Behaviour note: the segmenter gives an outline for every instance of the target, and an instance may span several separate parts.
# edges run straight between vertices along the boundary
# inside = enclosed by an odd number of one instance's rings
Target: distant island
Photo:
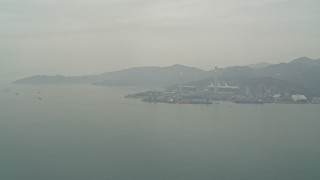
[[[193,91],[215,91],[220,88],[220,93],[222,93],[222,89],[229,89],[225,87],[238,87],[240,94],[254,97],[254,101],[258,99],[262,93],[270,95],[267,96],[277,96],[288,99],[289,95],[292,100],[292,95],[302,95],[306,97],[308,101],[320,97],[320,59],[311,59],[307,57],[300,57],[287,63],[273,64],[263,62],[246,66],[234,66],[223,68],[214,69],[207,71],[198,68],[175,64],[171,66],[163,67],[149,66],[151,67],[136,67],[113,72],[109,72],[95,75],[77,76],[63,76],[59,75],[55,76],[39,75],[29,77],[15,81],[14,83],[25,84],[89,84],[105,86],[145,86],[147,85],[163,87],[168,90],[176,89],[181,91],[185,88],[193,89]],[[209,103],[206,99],[203,103]],[[217,96],[213,98],[223,98]],[[216,77],[218,75],[218,81]],[[246,100],[241,101],[245,102]]]

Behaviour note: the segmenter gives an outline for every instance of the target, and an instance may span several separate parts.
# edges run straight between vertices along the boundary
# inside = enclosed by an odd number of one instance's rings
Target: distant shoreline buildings
[[[211,104],[216,101],[228,101],[233,102],[239,104],[252,104],[275,103],[305,104],[308,103],[320,103],[320,98],[313,101],[302,94],[296,94],[290,93],[284,90],[282,94],[273,92],[272,88],[265,86],[261,86],[256,89],[252,90],[250,87],[246,86],[241,87],[241,85],[230,85],[225,81],[219,81],[218,67],[215,67],[214,72],[213,82],[205,88],[197,87],[196,86],[184,85],[183,80],[183,72],[180,72],[179,77],[179,81],[178,86],[162,91],[148,91],[142,92],[135,94],[127,95],[126,98],[140,98],[143,102],[166,103],[191,104]]]

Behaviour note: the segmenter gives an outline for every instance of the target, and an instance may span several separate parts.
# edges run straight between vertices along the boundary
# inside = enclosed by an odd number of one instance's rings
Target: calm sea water
[[[0,90],[0,180],[145,180],[296,180],[320,180],[320,105],[299,105],[277,104],[251,105],[238,105],[230,103],[224,103],[209,105],[187,105],[155,104],[143,103],[138,100],[123,99],[124,94],[144,90],[140,88],[83,86],[78,85],[62,86],[32,86],[2,85]]]

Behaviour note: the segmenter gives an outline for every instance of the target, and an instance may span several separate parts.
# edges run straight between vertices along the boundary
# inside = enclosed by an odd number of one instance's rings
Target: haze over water
[[[122,98],[127,94],[137,92],[144,88],[126,87],[104,87],[83,85],[35,86],[2,85],[0,95],[0,179],[9,180],[67,180],[71,179],[84,180],[90,179],[101,180],[164,180],[224,179],[247,180],[253,179],[266,180],[299,180],[304,179],[313,180],[320,179],[320,145],[319,141],[320,133],[320,116],[319,105],[270,104],[256,105],[242,105],[230,103],[224,103],[209,105],[181,105],[145,103],[135,100]],[[10,92],[3,91],[10,88]]]

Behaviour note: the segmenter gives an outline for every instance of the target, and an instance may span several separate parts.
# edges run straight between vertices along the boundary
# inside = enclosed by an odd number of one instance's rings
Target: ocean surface
[[[104,87],[85,85],[65,85],[33,86],[11,85],[1,84],[0,89],[0,180],[320,180],[320,105],[269,104],[257,105],[242,105],[224,102],[219,104],[207,105],[181,105],[144,103],[137,100],[122,98],[127,94],[149,89],[138,87]]]

